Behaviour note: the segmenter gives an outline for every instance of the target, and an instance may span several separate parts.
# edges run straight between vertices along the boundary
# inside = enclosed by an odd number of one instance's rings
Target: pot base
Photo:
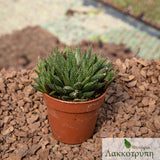
[[[70,114],[72,113],[59,112],[55,110],[51,110],[53,111],[48,113],[50,125],[55,138],[60,141],[64,143],[71,144],[76,144],[81,143],[85,141],[93,135],[93,133],[98,115],[99,111],[99,108],[95,110],[94,111],[81,114]],[[60,119],[62,120],[59,120]]]

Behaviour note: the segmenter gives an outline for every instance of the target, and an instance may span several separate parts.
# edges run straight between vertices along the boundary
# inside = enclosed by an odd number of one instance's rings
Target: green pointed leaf
[[[31,84],[32,87],[39,91],[43,93],[45,93],[45,90],[44,90],[39,86]]]
[[[69,96],[62,96],[62,100],[68,100],[66,101],[71,100],[73,99]]]
[[[97,90],[101,88],[105,85],[106,82],[101,82],[103,83],[97,83],[95,87],[95,90]]]
[[[86,59],[88,60],[91,56],[92,47],[90,47],[86,54]]]
[[[52,75],[53,82],[57,85],[61,86],[62,87],[63,87],[63,83],[58,76],[54,75]]]
[[[97,83],[97,79],[96,81],[90,82],[86,84],[83,88],[83,92],[90,91],[94,89]]]
[[[75,53],[75,57],[77,62],[78,67],[80,65],[81,57],[81,53],[80,48],[78,48],[76,47]]]
[[[131,143],[125,139],[124,138],[124,143],[127,149],[128,147],[128,150],[131,146]]]
[[[64,89],[66,93],[70,93],[74,91],[74,89],[70,86],[66,86],[62,89]]]
[[[83,85],[82,84],[82,82],[78,82],[76,83],[75,83],[73,87],[78,90],[82,90],[81,89]]]
[[[48,86],[49,86],[51,90],[56,91],[55,85],[53,84],[48,84]]]
[[[78,96],[78,92],[74,91],[75,92],[72,92],[68,95],[72,98],[76,98]]]
[[[34,71],[38,74],[36,75],[40,76],[40,72],[38,72],[35,68]]]
[[[97,74],[91,78],[91,81],[95,81],[95,80],[99,81],[105,78],[106,74],[107,73],[99,73],[101,74]]]
[[[89,92],[84,92],[82,98],[83,99],[90,97],[94,94],[95,91],[91,91]]]
[[[53,91],[48,94],[51,95],[51,96],[55,94],[56,92],[57,91]]]

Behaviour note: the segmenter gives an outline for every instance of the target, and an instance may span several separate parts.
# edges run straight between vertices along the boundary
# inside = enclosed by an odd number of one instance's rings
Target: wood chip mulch
[[[58,38],[53,35],[47,31],[38,26],[34,26],[36,27],[27,27],[21,30],[16,31],[11,34],[0,36],[0,69],[4,68],[12,70],[21,70],[22,68],[29,69],[34,69],[32,68],[35,67],[39,55],[42,58],[44,58],[49,54],[55,49],[57,48],[63,50],[66,46],[66,45],[59,41]],[[82,48],[83,51],[87,49],[91,46],[93,47],[93,54],[94,52],[99,53],[101,53],[103,57],[105,57],[109,58],[113,61],[114,61],[119,58],[124,61],[127,58],[132,58],[134,55],[131,50],[124,45],[122,44],[118,45],[114,44],[104,44],[100,42],[93,42],[95,43],[89,42],[85,40],[73,47],[74,48],[77,46]]]

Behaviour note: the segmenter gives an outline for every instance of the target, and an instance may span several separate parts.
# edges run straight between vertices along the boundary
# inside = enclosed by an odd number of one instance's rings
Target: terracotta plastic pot
[[[84,102],[73,102],[60,100],[52,97],[46,94],[43,94],[44,99],[47,106],[49,120],[50,126],[55,138],[60,141],[64,143],[71,144],[77,144],[83,142],[92,136],[95,126],[99,111],[100,106],[102,105],[104,101],[104,97],[107,91],[107,89],[104,94],[97,98],[96,99]]]

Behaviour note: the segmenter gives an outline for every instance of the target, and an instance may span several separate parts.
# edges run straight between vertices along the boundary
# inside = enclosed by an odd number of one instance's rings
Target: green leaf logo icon
[[[131,146],[130,142],[125,139],[124,138],[124,143],[127,149],[128,147],[128,150]]]

